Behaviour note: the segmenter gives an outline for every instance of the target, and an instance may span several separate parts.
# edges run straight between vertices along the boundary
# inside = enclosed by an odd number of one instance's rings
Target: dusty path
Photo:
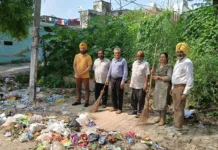
[[[30,63],[24,63],[22,64],[14,64],[0,65],[0,76],[8,76],[8,75],[20,73],[30,71]]]

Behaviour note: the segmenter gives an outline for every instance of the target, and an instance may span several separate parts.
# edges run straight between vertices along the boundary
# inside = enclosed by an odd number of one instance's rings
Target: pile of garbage
[[[103,129],[98,128],[94,120],[90,117],[88,113],[80,114],[77,116],[49,116],[43,117],[39,115],[29,113],[24,115],[25,114],[15,114],[14,116],[8,117],[3,113],[0,116],[0,122],[1,126],[5,131],[4,136],[8,137],[7,141],[8,140],[18,140],[21,142],[36,141],[37,143],[35,150],[61,150],[66,148],[71,149],[87,149],[94,150],[98,149],[107,150],[116,150],[127,149],[144,150],[149,149],[160,150],[165,149],[156,143],[147,137],[138,137],[134,131],[130,131],[126,133],[122,133],[115,131],[107,131]]]
[[[36,97],[37,103],[36,105],[32,103],[29,99],[29,96],[28,89],[18,89],[11,91],[8,90],[8,87],[4,86],[0,87],[0,110],[3,111],[7,110],[10,108],[12,108],[18,110],[32,111],[39,110],[45,110],[50,106],[54,105],[56,103],[61,103],[65,102],[66,98],[67,98],[71,95],[72,91],[72,89],[45,89],[45,91],[42,91],[41,88],[38,87]]]

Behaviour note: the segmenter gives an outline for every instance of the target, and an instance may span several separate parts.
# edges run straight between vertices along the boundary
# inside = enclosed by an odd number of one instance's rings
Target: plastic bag
[[[99,141],[99,145],[100,144],[102,145],[106,143],[107,137],[107,136],[100,135]]]
[[[98,140],[99,138],[99,134],[91,133],[90,135],[89,133],[88,140],[89,142],[93,142]]]
[[[82,126],[84,126],[88,124],[89,122],[88,114],[80,114],[78,118],[75,120]]]
[[[29,122],[32,123],[38,122],[38,123],[42,121],[43,119],[44,118],[40,115],[38,115],[34,114],[33,116],[29,118]]]
[[[7,120],[5,121],[6,122],[1,125],[2,127],[6,127],[11,125],[16,121],[12,118],[7,118]]]
[[[88,126],[91,127],[97,126],[96,125],[96,124],[92,119],[90,122],[89,120]]]
[[[20,142],[24,142],[28,140],[27,135],[26,137],[26,133],[24,133],[19,136],[19,140]]]
[[[76,146],[78,142],[79,137],[78,136],[76,133],[71,136],[72,144],[74,146]]]
[[[34,123],[32,124],[31,124],[29,128],[32,133],[34,133],[40,131],[45,128],[47,127],[43,124],[38,123]]]

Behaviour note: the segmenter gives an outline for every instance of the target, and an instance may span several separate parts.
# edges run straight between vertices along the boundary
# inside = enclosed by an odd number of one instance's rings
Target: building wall
[[[25,39],[19,42],[3,34],[0,34],[0,62],[10,62],[14,60],[18,60],[22,59],[26,60],[30,60],[30,52],[31,48],[32,40],[31,36],[29,36]],[[38,59],[41,60],[42,58],[42,50],[40,46],[39,49],[39,54]],[[13,43],[13,45],[4,45],[4,41],[12,41]],[[43,28],[41,29],[40,30],[40,35],[46,34],[47,33]]]
[[[86,28],[88,25],[88,18],[89,20],[88,15],[88,10],[84,10],[86,11],[79,11],[80,15],[80,24],[81,28]]]
[[[108,2],[103,1],[99,0],[100,1],[96,1],[93,3],[93,7],[94,11],[101,12],[110,12],[111,10],[111,4]]]
[[[87,28],[88,26],[88,20],[96,16],[102,15],[106,15],[107,13],[107,15],[118,16],[123,14],[129,11],[130,10],[123,10],[111,11],[111,4],[109,2],[101,1],[103,0],[98,0],[93,3],[93,10],[87,10],[79,11],[80,15],[80,24],[81,28]]]

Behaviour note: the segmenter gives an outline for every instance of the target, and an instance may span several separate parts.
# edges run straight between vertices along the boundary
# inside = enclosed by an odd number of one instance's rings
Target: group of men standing
[[[127,61],[121,57],[121,48],[114,48],[114,57],[111,61],[104,57],[104,50],[98,50],[98,58],[94,62],[93,66],[95,86],[95,99],[97,100],[99,96],[102,89],[104,88],[104,93],[102,99],[102,108],[105,108],[107,105],[108,91],[108,85],[111,80],[111,93],[113,108],[111,111],[115,111],[117,115],[118,114],[122,114],[123,102],[124,85],[127,80],[128,72]],[[179,46],[177,44],[176,52],[178,60],[174,69],[172,77],[172,89],[171,94],[175,93],[174,94],[173,99],[177,106],[174,112],[174,125],[177,127],[181,127],[184,116],[184,107],[187,93],[193,85],[193,66],[191,61],[186,58],[187,53],[183,51],[189,46],[185,43]],[[132,67],[132,71],[131,75],[130,86],[132,90],[131,97],[131,101],[132,111],[128,114],[132,115],[135,114],[137,119],[144,108],[146,92],[148,84],[148,78],[150,71],[149,64],[144,59],[144,54],[141,50],[136,53],[136,61],[133,62]],[[83,42],[79,44],[80,53],[75,56],[73,66],[75,74],[76,84],[76,101],[72,105],[81,105],[81,86],[83,81],[85,90],[85,94],[84,98],[85,102],[84,107],[89,107],[89,71],[91,70],[92,62],[91,56],[87,54],[87,44]]]

